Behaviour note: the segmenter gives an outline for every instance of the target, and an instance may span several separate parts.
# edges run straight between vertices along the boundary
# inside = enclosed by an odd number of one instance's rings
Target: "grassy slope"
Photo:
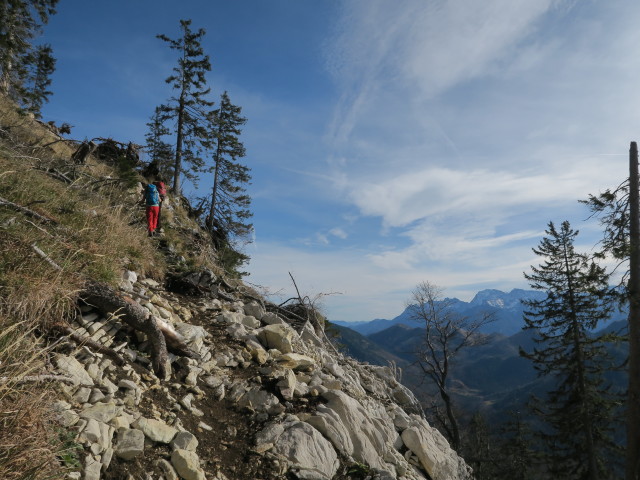
[[[0,198],[29,209],[51,221],[43,221],[7,205],[0,205],[0,432],[0,476],[3,480],[56,478],[60,471],[56,457],[64,446],[48,416],[50,399],[47,388],[41,384],[16,382],[17,377],[43,372],[47,362],[46,336],[48,324],[66,321],[75,310],[78,293],[87,277],[115,284],[126,267],[144,275],[162,279],[166,270],[165,260],[145,233],[144,208],[138,204],[139,194],[113,179],[118,175],[105,164],[92,159],[82,166],[74,166],[68,161],[76,145],[61,141],[41,124],[17,113],[12,105],[0,96]],[[189,231],[196,226],[177,205],[172,214],[182,228],[167,229],[167,237],[191,265],[204,264],[213,268],[211,253],[195,246],[182,236],[182,231]],[[65,173],[74,180],[71,185],[50,175],[52,170]],[[60,270],[36,252],[35,245],[39,248]]]

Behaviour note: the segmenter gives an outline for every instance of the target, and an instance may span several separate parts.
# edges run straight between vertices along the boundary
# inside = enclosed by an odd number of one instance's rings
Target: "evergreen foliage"
[[[35,51],[25,57],[27,66],[28,73],[23,91],[23,105],[26,110],[34,114],[37,118],[41,118],[41,110],[43,103],[47,102],[49,97],[53,93],[47,89],[51,84],[51,76],[55,69],[56,61],[52,53],[52,49],[50,45],[41,45],[36,48]]]
[[[241,116],[241,107],[232,104],[227,93],[225,91],[221,97],[220,107],[211,114],[211,136],[206,145],[213,149],[213,185],[209,205],[209,214],[205,222],[214,239],[224,237],[231,239],[245,238],[252,232],[252,225],[244,222],[253,215],[248,208],[252,199],[247,195],[245,186],[250,180],[249,168],[239,163],[238,159],[245,157],[245,149],[239,138],[241,131],[240,127],[246,123],[246,118]]]
[[[174,170],[175,153],[171,145],[164,140],[168,136],[172,133],[165,123],[167,119],[161,107],[156,107],[153,115],[150,119],[149,123],[145,124],[149,127],[149,132],[145,135],[146,143],[146,149],[150,161],[148,169],[149,173],[147,176],[163,179],[173,178]]]
[[[603,379],[603,370],[609,367],[609,360],[604,347],[604,338],[594,337],[588,333],[611,314],[612,305],[610,300],[609,275],[590,258],[575,251],[574,242],[578,232],[571,229],[569,222],[564,221],[559,231],[551,221],[546,231],[547,235],[533,251],[545,261],[537,267],[532,267],[532,273],[524,275],[533,289],[545,291],[548,295],[542,300],[526,301],[525,328],[536,331],[535,341],[538,346],[531,352],[521,351],[521,355],[531,360],[540,375],[552,375],[556,381],[556,386],[544,400],[533,399],[534,412],[546,426],[537,433],[544,443],[547,466],[554,478],[599,480],[612,478],[611,454],[616,448],[612,438],[613,422],[612,411],[617,401],[608,390]]]
[[[475,480],[495,480],[499,471],[496,459],[497,452],[495,450],[494,441],[490,434],[489,426],[485,416],[480,412],[476,412],[472,417],[467,428],[466,428],[462,443],[462,455],[466,462],[472,467]]]
[[[195,183],[197,179],[197,173],[205,166],[198,149],[198,142],[205,135],[204,110],[214,104],[206,99],[210,91],[207,85],[205,74],[211,70],[209,56],[205,54],[200,42],[205,34],[205,29],[199,29],[194,32],[191,28],[191,20],[180,20],[180,25],[182,36],[176,39],[172,39],[162,34],[156,36],[169,44],[169,48],[178,52],[179,57],[177,66],[173,68],[173,74],[165,80],[174,90],[176,95],[170,98],[168,103],[160,107],[161,112],[168,118],[175,121],[176,129],[176,141],[173,176],[173,191],[177,194],[181,193],[181,175]]]
[[[500,467],[495,478],[506,480],[531,480],[536,478],[540,478],[535,472],[536,454],[532,448],[534,442],[532,429],[522,418],[519,412],[511,412],[510,417],[503,425],[501,430],[498,460]]]
[[[39,116],[41,107],[51,93],[47,88],[51,82],[50,77],[55,67],[55,62],[50,45],[35,47],[31,42],[41,31],[42,26],[48,22],[49,16],[55,14],[55,7],[58,0],[0,0],[0,93],[8,96],[26,110]]]

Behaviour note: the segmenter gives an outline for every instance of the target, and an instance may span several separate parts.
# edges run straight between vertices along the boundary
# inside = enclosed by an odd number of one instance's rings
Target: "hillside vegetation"
[[[154,242],[145,236],[144,209],[139,203],[141,193],[135,188],[127,188],[127,179],[119,179],[115,168],[91,157],[85,165],[75,165],[69,161],[77,145],[62,139],[30,116],[19,113],[11,102],[0,96],[0,431],[0,479],[28,478],[31,473],[45,478],[58,462],[51,460],[65,448],[65,439],[58,436],[49,416],[50,385],[36,382],[19,382],[23,376],[41,373],[49,361],[47,340],[55,324],[68,321],[75,314],[79,292],[84,282],[93,279],[116,285],[123,269],[131,269],[151,278],[163,279],[168,264]],[[190,266],[215,267],[213,251],[185,244],[179,230],[169,228],[166,235],[186,258]],[[173,214],[179,216],[183,231],[197,227],[177,204]]]
[[[148,237],[141,202],[143,176],[120,159],[112,141],[107,142],[114,155],[79,163],[70,160],[79,143],[65,140],[0,98],[0,419],[0,478],[11,480],[67,479],[72,480],[232,480],[345,479],[466,480],[471,477],[468,467],[439,432],[428,424],[415,396],[399,382],[395,368],[364,365],[338,352],[325,336],[325,319],[301,299],[285,306],[273,305],[221,266],[210,231],[204,231],[190,215],[193,209],[183,197],[170,195],[163,205],[163,234]]]

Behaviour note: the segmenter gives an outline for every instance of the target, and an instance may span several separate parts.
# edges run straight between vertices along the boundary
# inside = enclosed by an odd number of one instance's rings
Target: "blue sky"
[[[208,31],[203,44],[214,66],[208,78],[215,96],[226,90],[248,119],[242,136],[253,178],[250,190],[256,239],[246,249],[251,258],[248,281],[264,287],[276,301],[292,296],[291,271],[303,294],[320,298],[329,319],[355,321],[398,316],[416,283],[427,280],[444,288],[445,294],[469,301],[479,289],[527,288],[522,272],[539,261],[530,249],[538,245],[548,221],[569,220],[581,232],[579,249],[591,250],[599,237],[599,226],[577,200],[621,183],[627,171],[629,143],[640,135],[640,28],[640,2],[629,0],[342,0],[186,0],[179,2],[160,0],[61,0],[41,40],[52,44],[57,61],[51,101],[43,110],[44,119],[73,124],[72,138],[110,137],[144,144],[145,124],[155,108],[172,94],[164,82],[176,62],[172,51],[154,35],[179,36],[179,19],[192,18],[194,27]]]

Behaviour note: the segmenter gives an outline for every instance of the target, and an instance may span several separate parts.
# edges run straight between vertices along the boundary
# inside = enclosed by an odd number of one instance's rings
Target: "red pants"
[[[150,234],[155,231],[157,227],[158,220],[159,214],[159,206],[146,206],[146,215],[148,226],[148,230]]]

